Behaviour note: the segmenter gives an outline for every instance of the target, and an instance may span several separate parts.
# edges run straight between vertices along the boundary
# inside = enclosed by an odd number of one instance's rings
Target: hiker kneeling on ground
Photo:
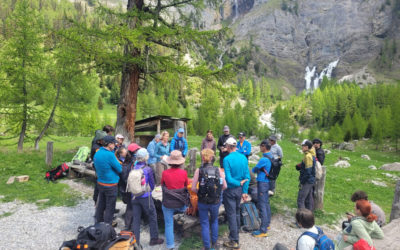
[[[186,159],[182,157],[182,153],[178,150],[173,150],[170,155],[166,159],[166,161],[171,168],[162,172],[161,184],[163,192],[162,203],[162,207],[164,218],[165,226],[165,230],[166,244],[168,249],[172,249],[175,247],[174,240],[174,220],[173,216],[175,212],[185,213],[186,209],[189,204],[189,196],[187,188],[188,182],[187,172],[179,167],[184,163]]]
[[[129,175],[128,182],[128,186],[136,186],[136,191],[132,195],[131,205],[132,209],[133,218],[131,226],[134,234],[139,245],[140,243],[140,229],[142,213],[144,213],[147,217],[149,221],[150,235],[150,246],[162,244],[164,240],[159,238],[156,209],[152,197],[151,193],[155,186],[154,174],[151,168],[147,165],[147,161],[149,157],[148,151],[144,148],[142,148],[137,151],[136,158],[136,162],[134,166]]]
[[[214,157],[214,151],[210,149],[205,149],[201,151],[201,156],[203,164],[200,168],[195,171],[192,184],[192,191],[198,194],[198,206],[202,237],[204,249],[217,249],[218,231],[218,219],[219,209],[222,199],[222,190],[226,189],[227,185],[225,179],[225,175],[222,169],[213,166],[212,164]],[[211,244],[210,241],[210,224],[211,226]]]

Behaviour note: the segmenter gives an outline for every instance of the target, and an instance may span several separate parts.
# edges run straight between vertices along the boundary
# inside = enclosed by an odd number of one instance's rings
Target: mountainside
[[[234,39],[233,45],[237,50],[251,38],[254,45],[261,49],[257,59],[273,70],[268,70],[268,75],[279,78],[283,78],[294,85],[298,91],[304,89],[307,85],[311,88],[322,80],[322,76],[331,74],[338,79],[344,77],[348,80],[367,81],[371,82],[387,79],[400,79],[400,64],[398,47],[400,39],[400,27],[399,23],[400,1],[395,0],[287,0],[226,0],[217,10],[207,9],[203,11],[202,26],[207,29],[212,29],[227,26],[233,31]],[[306,82],[306,72],[308,77]]]

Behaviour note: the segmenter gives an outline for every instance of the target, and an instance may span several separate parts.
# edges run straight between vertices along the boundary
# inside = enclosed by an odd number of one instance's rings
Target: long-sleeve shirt
[[[216,151],[216,143],[213,137],[210,141],[208,138],[204,138],[201,145],[201,150],[208,148],[214,151],[215,154]]]
[[[147,150],[149,154],[148,164],[155,164],[157,161],[156,152],[156,148],[157,144],[155,140],[153,139],[149,144],[147,148]]]
[[[274,144],[273,146],[272,144],[270,151],[274,159],[281,158],[283,158],[283,153],[281,148],[278,144]]]
[[[157,163],[158,162],[161,160],[160,158],[165,155],[169,156],[170,154],[170,149],[169,144],[168,142],[165,146],[161,140],[156,146],[155,155],[157,159]]]
[[[199,173],[200,171],[198,167],[195,172],[192,181],[192,191],[196,193],[198,192],[198,188],[197,185],[199,178]],[[219,169],[220,178],[223,180],[222,189],[223,190],[225,190],[227,188],[227,184],[225,178],[225,174],[222,169]],[[206,165],[205,165],[202,167],[206,167]],[[210,163],[205,163],[208,164],[212,164]],[[215,168],[217,168],[216,166]]]
[[[119,181],[119,175],[122,171],[122,167],[115,155],[114,152],[112,152],[103,147],[102,147],[95,153],[94,158],[94,163],[96,167],[97,181],[101,184],[117,184]]]
[[[272,154],[269,152],[267,153],[263,153],[263,157],[261,158],[257,164],[252,170],[253,173],[257,173],[257,181],[260,182],[269,182],[269,180],[264,171],[262,169],[264,168],[269,174],[271,167],[271,162],[267,157],[267,156],[271,158],[272,158]]]
[[[348,246],[352,245],[358,241],[358,240],[363,239],[367,241],[370,246],[373,246],[372,238],[381,239],[385,236],[382,230],[379,226],[375,221],[369,222],[363,217],[354,217],[350,223],[351,227],[350,233],[347,228],[341,232],[348,237],[346,242],[343,238],[338,242],[337,249],[341,250]]]
[[[300,173],[299,180],[301,184],[314,184],[315,182],[315,172],[314,161],[315,153],[314,148],[311,148],[311,149],[305,152],[304,153],[304,157],[302,162],[297,170],[301,172]]]
[[[321,164],[322,166],[324,163],[325,157],[325,153],[323,149],[321,148],[320,148],[316,150],[316,157]]]
[[[236,152],[232,152],[224,158],[223,162],[225,173],[225,178],[227,183],[227,187],[230,188],[241,187],[240,182],[245,179],[249,180],[243,184],[242,189],[243,193],[247,194],[250,180],[250,173],[248,167],[248,162],[246,158],[243,154]]]
[[[251,154],[251,145],[249,141],[245,140],[244,140],[242,144],[238,140],[237,147],[237,152],[241,153],[247,157]]]
[[[155,185],[154,176],[152,169],[148,166],[147,166],[145,162],[137,162],[134,167],[134,169],[139,169],[143,168],[143,172],[145,177],[146,185],[147,183],[150,187],[151,191],[144,194],[137,198],[145,198],[149,196],[154,189]]]

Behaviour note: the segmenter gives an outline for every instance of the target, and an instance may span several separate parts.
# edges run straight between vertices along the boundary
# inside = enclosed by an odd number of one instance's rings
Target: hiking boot
[[[266,237],[268,236],[267,232],[263,232],[259,230],[255,231],[252,233],[253,238],[254,237]]]
[[[164,243],[164,239],[158,238],[154,239],[151,239],[149,246],[150,244],[150,246],[159,245]]]
[[[237,249],[239,249],[239,244],[236,242],[231,240],[229,241],[224,242],[224,243],[223,245],[228,248]]]

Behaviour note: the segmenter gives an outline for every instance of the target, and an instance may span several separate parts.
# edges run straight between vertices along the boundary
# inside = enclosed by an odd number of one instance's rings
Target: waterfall
[[[311,71],[310,72],[310,68],[307,66],[305,70],[306,71],[305,75],[306,85],[306,90],[311,90],[311,82],[313,82],[313,89],[315,89],[319,87],[319,85],[322,81],[325,76],[329,79],[331,79],[332,74],[333,70],[337,67],[339,60],[340,59],[337,60],[332,62],[318,74],[316,71],[316,67],[315,65]]]
[[[234,19],[237,19],[239,10],[238,11],[239,7],[238,4],[238,0],[235,0],[235,15]]]
[[[315,72],[316,68],[315,65],[311,71],[310,72],[310,68],[307,66],[305,71],[306,71],[305,77],[306,83],[306,90],[310,89],[311,85],[312,77],[313,79]]]
[[[223,63],[222,58],[225,53],[226,50],[224,49],[220,55],[219,54],[218,60],[220,64],[219,64],[218,68],[221,69],[222,69],[223,65]]]

